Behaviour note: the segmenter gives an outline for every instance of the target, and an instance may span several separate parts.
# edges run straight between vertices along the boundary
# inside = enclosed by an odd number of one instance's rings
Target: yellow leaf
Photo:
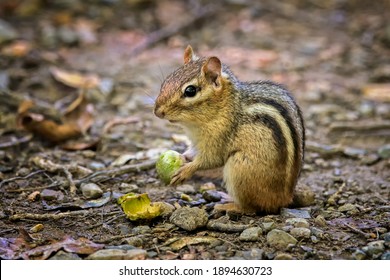
[[[161,215],[163,211],[162,210],[159,204],[153,204],[146,193],[140,194],[129,193],[125,195],[118,198],[118,202],[121,206],[124,212],[130,220],[134,221],[142,219],[150,220]]]
[[[60,69],[56,67],[51,67],[50,71],[55,79],[60,82],[68,86],[75,88],[79,88],[88,89],[95,88],[99,85],[100,81],[99,77],[96,75],[92,74],[84,75],[80,73],[75,72],[71,72]]]

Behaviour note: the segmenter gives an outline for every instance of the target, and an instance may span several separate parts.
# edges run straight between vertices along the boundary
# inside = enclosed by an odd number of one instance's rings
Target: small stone
[[[276,227],[275,223],[273,221],[271,222],[264,222],[263,221],[262,226],[265,232],[267,232],[267,233]]]
[[[81,186],[81,190],[84,197],[88,199],[95,199],[99,198],[103,195],[103,191],[102,190],[99,186],[94,183],[88,183],[86,184],[82,184]]]
[[[284,217],[288,217],[303,218],[307,219],[311,218],[309,211],[304,209],[296,209],[282,208],[281,213],[282,216]]]
[[[315,220],[314,220],[317,225],[323,227],[325,227],[327,225],[326,220],[324,217],[325,216],[319,215],[317,216],[316,216]]]
[[[311,233],[310,229],[306,228],[302,228],[296,227],[298,228],[294,228],[290,231],[291,235],[295,237],[296,238],[302,238],[306,239],[310,238]]]
[[[319,242],[318,238],[316,236],[312,235],[313,236],[310,236],[311,241],[315,244]]]
[[[239,240],[244,241],[258,241],[260,236],[262,235],[262,229],[259,227],[253,227],[245,229],[241,234],[240,233]]]
[[[261,260],[263,256],[264,252],[262,249],[256,248],[252,248],[250,252],[250,259],[255,260]]]
[[[315,227],[311,227],[311,233],[315,236],[322,239],[324,236],[324,231],[320,229]]]
[[[382,253],[381,260],[390,260],[390,251],[385,252],[383,255]]]
[[[57,31],[58,38],[64,43],[68,45],[74,45],[78,43],[79,39],[77,33],[70,28],[66,26],[61,26]]]
[[[77,254],[73,253],[69,253],[62,250],[59,250],[55,255],[48,259],[51,260],[81,260],[81,259]]]
[[[138,249],[125,250],[119,249],[104,249],[96,252],[88,256],[86,259],[93,260],[142,260],[146,258],[147,252],[146,250]]]
[[[135,237],[130,237],[125,239],[125,242],[129,245],[136,247],[142,247],[144,243],[144,241],[139,237],[133,236]]]
[[[309,223],[306,219],[300,218],[290,218],[286,220],[286,223],[289,225],[293,225],[291,226],[298,227],[309,228]]]
[[[203,194],[202,195],[205,200],[209,202],[217,202],[221,200],[222,198],[221,193],[215,190],[210,190],[203,192]]]
[[[390,242],[390,232],[386,232],[388,233],[381,234],[383,235],[381,236],[385,242]]]
[[[138,226],[132,229],[132,233],[137,235],[151,233],[152,231],[150,227],[148,226]]]
[[[183,184],[185,185],[181,185],[176,188],[177,191],[187,194],[192,194],[196,193],[195,187],[191,185],[187,184]]]
[[[161,209],[162,209],[161,217],[168,217],[174,212],[175,208],[174,206],[168,203],[164,202],[163,202],[159,204]]]
[[[339,207],[338,210],[338,211],[342,212],[357,211],[357,207],[354,205],[350,203],[346,203],[348,204],[345,204]]]
[[[205,227],[208,221],[208,216],[205,210],[201,209],[197,207],[190,208],[186,207],[183,207],[178,209],[173,212],[170,218],[170,221],[181,228],[188,231],[192,231],[198,228]]]
[[[268,242],[270,246],[283,250],[283,249],[287,249],[288,245],[291,244],[295,245],[297,243],[297,239],[296,239],[291,235],[281,230],[276,229],[272,229],[267,235],[267,242]]]
[[[276,255],[274,259],[275,260],[293,260],[293,258],[290,254],[284,253],[280,253]]]
[[[366,254],[361,250],[358,249],[356,250],[352,253],[352,258],[356,260],[362,260],[366,258]]]
[[[58,200],[58,201],[63,199],[64,197],[63,193],[59,191],[55,191],[50,189],[45,189],[41,191],[40,195],[43,200],[50,201]]]
[[[200,189],[200,192],[203,192],[209,190],[216,190],[216,186],[213,184],[215,183],[209,182],[204,184],[200,187],[199,191]]]
[[[377,241],[373,241],[367,244],[367,246],[363,247],[362,250],[370,256],[375,256],[383,253],[385,249],[384,245],[385,241],[381,240]]]
[[[114,80],[110,78],[102,78],[100,83],[99,84],[99,89],[101,93],[105,96],[108,96],[113,92],[115,84]]]
[[[123,183],[120,183],[118,187],[119,187],[119,191],[125,194],[133,192],[138,192],[139,188],[137,185],[133,184],[126,183],[122,182]]]
[[[130,234],[131,230],[130,226],[127,224],[121,224],[119,225],[118,226],[119,230],[121,235],[125,235]]]
[[[17,31],[7,22],[1,19],[0,20],[0,44],[2,44],[2,43],[16,39],[18,36]]]
[[[378,149],[378,155],[383,159],[389,159],[390,157],[390,144],[387,144],[383,146]]]
[[[30,169],[22,167],[22,168],[19,169],[16,174],[18,176],[22,176],[22,177],[26,176],[31,173]]]
[[[90,168],[94,170],[100,170],[105,168],[106,167],[104,163],[94,161],[95,162],[91,162],[89,165]]]

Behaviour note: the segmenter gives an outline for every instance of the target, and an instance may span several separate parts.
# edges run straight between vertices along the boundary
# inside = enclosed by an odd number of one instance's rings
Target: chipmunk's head
[[[211,118],[215,112],[222,98],[222,92],[224,85],[224,80],[222,76],[222,65],[220,60],[216,57],[199,58],[195,55],[191,46],[188,46],[184,53],[184,65],[179,68],[169,75],[162,84],[159,96],[156,100],[154,111],[155,115],[160,118],[166,119],[172,122],[177,122],[185,124],[199,124]]]

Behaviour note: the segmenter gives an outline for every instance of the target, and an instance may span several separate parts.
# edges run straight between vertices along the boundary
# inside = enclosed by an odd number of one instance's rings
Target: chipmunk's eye
[[[190,85],[186,87],[184,91],[184,97],[194,97],[198,91],[197,87],[193,86],[194,85]]]

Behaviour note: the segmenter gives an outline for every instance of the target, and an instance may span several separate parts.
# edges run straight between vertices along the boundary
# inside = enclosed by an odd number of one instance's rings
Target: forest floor
[[[253,259],[390,259],[390,7],[386,1],[350,1],[346,2],[297,0],[286,5],[275,1],[215,1],[211,4],[201,4],[197,1],[93,1],[67,0],[50,4],[46,1],[5,1],[0,4],[0,258],[5,259]],[[154,165],[156,158],[165,150],[184,151],[189,143],[181,129],[153,115],[153,104],[165,76],[183,63],[183,50],[190,43],[199,56],[216,55],[242,80],[271,80],[286,85],[302,108],[306,126],[306,143],[305,161],[298,186],[312,189],[314,200],[309,206],[297,209],[287,208],[276,215],[243,215],[239,213],[218,211],[213,207],[223,200],[226,192],[220,179],[204,175],[195,176],[183,186],[173,187],[164,185],[158,178]],[[152,202],[165,202],[167,213],[152,220],[129,221],[117,201],[120,196],[130,192],[140,194],[147,193]],[[207,218],[192,231],[177,226],[184,222],[170,218],[171,212],[188,206],[191,210],[185,220],[202,211]]]

